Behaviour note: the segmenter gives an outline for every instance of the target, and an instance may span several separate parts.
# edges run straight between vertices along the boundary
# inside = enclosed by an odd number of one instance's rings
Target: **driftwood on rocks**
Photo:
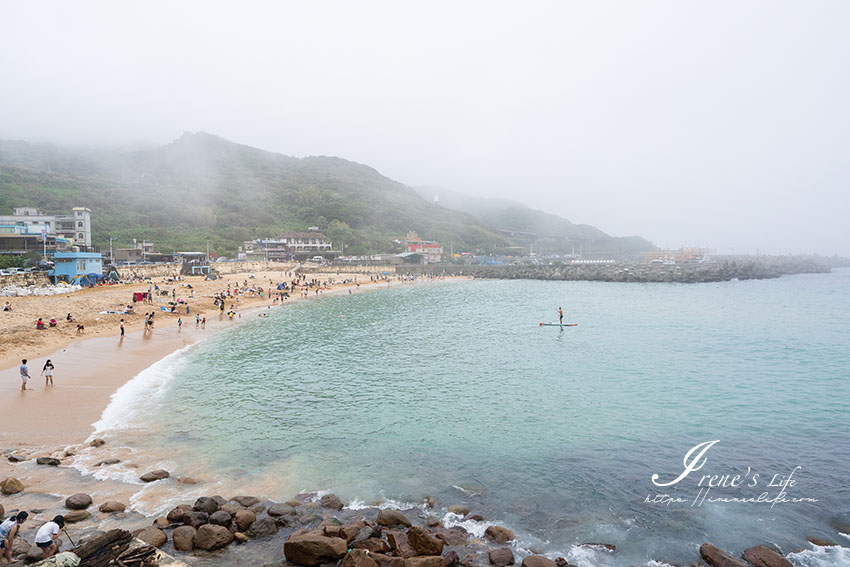
[[[118,558],[122,553],[126,551],[133,538],[129,531],[118,529],[113,529],[104,534],[89,541],[72,550],[81,560],[79,567],[105,567]]]

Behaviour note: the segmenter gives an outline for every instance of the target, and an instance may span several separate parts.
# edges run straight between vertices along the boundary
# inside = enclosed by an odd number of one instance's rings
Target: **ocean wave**
[[[850,566],[850,548],[838,545],[822,546],[811,544],[813,549],[802,550],[797,552],[790,553],[785,557],[796,567],[843,567]],[[848,537],[845,533],[840,535]]]

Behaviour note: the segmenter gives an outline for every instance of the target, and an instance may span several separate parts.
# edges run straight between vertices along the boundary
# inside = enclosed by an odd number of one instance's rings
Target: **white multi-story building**
[[[14,214],[0,216],[0,233],[24,235],[39,235],[44,234],[49,237],[66,239],[73,245],[87,248],[92,246],[91,210],[84,207],[74,207],[69,215],[46,215],[34,208],[27,207],[14,208]]]

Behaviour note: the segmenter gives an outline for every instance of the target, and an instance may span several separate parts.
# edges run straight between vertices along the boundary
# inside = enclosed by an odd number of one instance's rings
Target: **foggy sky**
[[[403,2],[381,2],[4,2],[0,10],[0,138],[94,146],[125,146],[136,141],[167,143],[187,131],[205,131],[242,143],[290,155],[335,155],[373,166],[382,173],[411,186],[439,186],[476,195],[512,198],[619,236],[638,234],[661,246],[699,245],[734,253],[822,252],[850,255],[850,33],[850,1],[765,1]]]

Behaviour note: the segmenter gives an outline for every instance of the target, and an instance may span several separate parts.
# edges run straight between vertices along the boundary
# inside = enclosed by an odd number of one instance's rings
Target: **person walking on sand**
[[[27,520],[29,514],[25,511],[21,511],[0,523],[0,549],[7,562],[12,563],[12,551],[15,537],[17,534],[21,525]]]
[[[182,329],[182,318],[178,318],[178,322],[177,320],[178,326],[178,331],[179,333]]]
[[[42,559],[46,559],[56,554],[59,549],[55,541],[64,531],[65,521],[63,515],[57,515],[51,521],[44,524],[37,532],[35,538],[35,543],[42,551]]]
[[[125,327],[124,320],[123,317],[120,321],[120,338],[123,339],[125,335]]]
[[[43,367],[42,374],[45,378],[45,386],[53,386],[53,378],[54,366],[49,358]]]
[[[21,378],[22,382],[21,391],[27,390],[26,386],[28,381],[31,377],[28,373],[27,363],[27,359],[22,359],[22,363],[19,368]]]

